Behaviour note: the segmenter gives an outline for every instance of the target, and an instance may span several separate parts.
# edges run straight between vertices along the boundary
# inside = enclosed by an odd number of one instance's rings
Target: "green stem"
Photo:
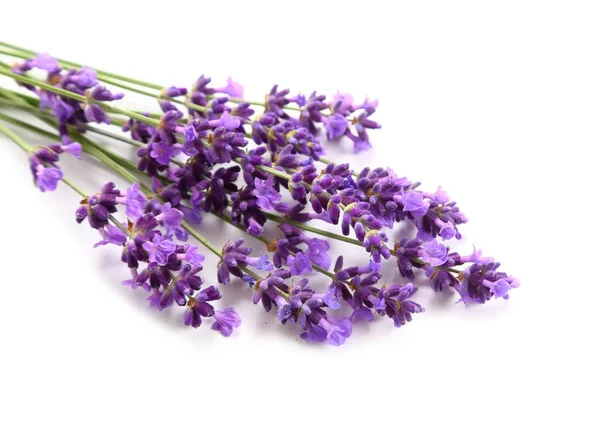
[[[1,133],[7,137],[24,150],[25,152],[29,153],[33,151],[33,147],[30,146],[22,139],[11,130],[2,124],[0,124],[0,133]]]
[[[147,145],[142,142],[136,141],[125,136],[121,135],[111,132],[89,125],[84,126],[86,130],[116,140],[127,143],[134,146],[139,148]]]
[[[86,197],[88,196],[85,192],[72,182],[69,180],[65,178],[64,177],[61,181],[63,182],[76,192],[81,196],[85,198]],[[121,230],[125,231],[127,234],[127,230],[119,223],[118,227],[119,226]]]
[[[363,247],[363,244],[359,241],[355,239],[338,234],[316,228],[306,224],[287,219],[284,217],[280,216],[267,212],[263,212],[268,219],[280,223],[287,223],[293,226],[322,236],[358,246]]]

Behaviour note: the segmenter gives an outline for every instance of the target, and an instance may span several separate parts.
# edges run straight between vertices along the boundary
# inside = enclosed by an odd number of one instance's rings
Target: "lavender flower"
[[[241,268],[252,267],[258,270],[267,271],[272,270],[273,266],[266,255],[262,254],[258,257],[249,257],[252,249],[247,247],[242,246],[244,241],[241,237],[232,242],[228,242],[223,248],[222,253],[222,259],[219,263],[218,270],[218,281],[222,284],[228,284],[230,281],[230,275],[232,274],[237,277],[241,278],[246,275]]]
[[[122,283],[134,289],[141,288],[150,293],[148,299],[150,306],[159,310],[163,310],[173,304],[187,307],[184,316],[184,324],[196,327],[200,326],[203,318],[217,316],[213,328],[221,331],[223,335],[229,336],[234,328],[240,325],[239,316],[231,309],[227,309],[223,312],[216,312],[211,302],[221,298],[221,294],[213,285],[200,290],[204,281],[198,274],[202,269],[203,256],[195,246],[176,244],[172,238],[172,230],[181,222],[181,212],[171,207],[170,203],[161,206],[155,199],[148,201],[140,192],[139,184],[133,185],[123,194],[115,187],[114,183],[107,183],[98,194],[85,198],[77,212],[77,222],[88,220],[91,226],[100,232],[102,239],[96,246],[114,244],[122,246],[122,261],[127,264],[132,277]],[[108,223],[119,206],[125,206],[131,219],[126,228],[120,224],[116,226]]]
[[[233,330],[241,325],[241,320],[239,315],[234,309],[230,307],[222,311],[216,310],[213,315],[214,321],[211,327],[211,329],[220,331],[223,336],[229,337],[232,334]]]
[[[508,293],[511,289],[519,287],[519,281],[503,272],[497,272],[500,263],[490,261],[482,263],[474,263],[469,268],[462,272],[462,276],[460,279],[460,285],[456,289],[461,297],[460,301],[466,303],[477,303],[482,304],[494,297],[508,299]]]
[[[104,87],[99,85],[94,71],[88,68],[62,70],[57,60],[46,54],[38,53],[34,59],[28,59],[13,68],[13,72],[23,75],[32,69],[37,68],[46,72],[48,84],[85,97],[85,103],[72,98],[66,97],[45,89],[39,89],[31,85],[21,84],[38,95],[40,99],[40,109],[51,108],[56,116],[58,123],[58,130],[64,145],[71,143],[68,127],[72,126],[80,130],[84,130],[84,125],[89,122],[110,123],[109,119],[102,107],[102,103],[117,100],[123,98],[123,93],[113,93]]]
[[[240,83],[233,81],[231,77],[228,77],[226,86],[219,88],[215,88],[215,91],[226,94],[233,98],[243,98],[244,88]]]
[[[221,294],[214,286],[210,286],[197,293],[195,297],[189,297],[187,304],[187,308],[184,317],[184,324],[197,328],[202,324],[202,318],[211,317],[216,313],[212,305],[208,303],[217,300],[221,298]]]
[[[148,254],[150,262],[154,262],[159,265],[164,266],[167,264],[169,256],[175,251],[175,246],[170,240],[166,240],[156,233],[151,241],[143,242],[142,246]]]
[[[282,195],[277,192],[274,188],[274,179],[272,176],[264,180],[254,179],[254,183],[255,189],[251,192],[257,197],[257,204],[261,209],[266,210],[271,210],[276,206],[274,205],[282,199]]]
[[[35,185],[43,192],[50,191],[54,191],[57,187],[58,183],[63,177],[63,173],[57,164],[62,153],[68,153],[74,155],[76,158],[81,159],[81,145],[76,142],[72,142],[66,145],[59,144],[36,148],[30,153],[29,158],[30,167],[34,180]]]
[[[295,255],[291,255],[287,257],[287,263],[290,268],[290,273],[291,271],[292,276],[301,275],[308,273],[312,270],[312,266],[310,261],[308,257],[301,252],[300,252]]]

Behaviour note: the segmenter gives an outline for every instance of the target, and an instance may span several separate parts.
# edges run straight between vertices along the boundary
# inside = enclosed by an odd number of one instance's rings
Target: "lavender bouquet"
[[[274,86],[262,101],[245,101],[242,86],[229,78],[223,86],[213,87],[209,78],[201,75],[191,88],[162,86],[91,68],[0,42],[0,53],[14,60],[12,66],[0,61],[0,74],[12,78],[28,93],[0,88],[0,131],[27,152],[35,186],[43,192],[54,191],[61,181],[82,197],[74,218],[99,232],[100,239],[95,246],[116,245],[132,277],[122,284],[146,293],[150,307],[161,311],[176,304],[184,309],[182,322],[196,328],[211,318],[211,328],[228,337],[242,322],[234,308],[215,309],[215,303],[232,278],[246,282],[255,304],[261,303],[266,311],[276,310],[279,322],[299,325],[300,336],[308,342],[327,342],[338,347],[347,340],[355,323],[373,320],[376,316],[389,317],[400,328],[425,309],[413,300],[417,275],[423,273],[434,292],[455,290],[464,304],[482,304],[494,298],[508,299],[510,290],[519,286],[519,281],[499,270],[500,263],[476,250],[468,254],[453,253],[444,242],[462,237],[458,227],[468,220],[444,191],[427,192],[420,189],[420,184],[395,174],[391,168],[356,169],[325,159],[325,144],[344,138],[352,143],[356,153],[372,148],[368,132],[381,126],[372,119],[377,107],[377,100],[355,101],[349,94],[337,94],[330,98],[318,93],[291,95],[289,90]],[[109,181],[92,194],[85,192],[66,177],[59,165],[62,153],[98,160],[127,182],[123,187]],[[254,254],[241,237],[218,248],[204,236],[199,225],[204,213],[210,213],[264,244],[264,252]],[[157,99],[160,111],[155,113],[127,110],[112,102],[123,99],[125,94],[108,89],[106,85]],[[362,264],[345,264],[343,257],[332,259],[328,253],[333,242],[360,246],[366,251]],[[138,149],[136,162],[93,141],[96,134]],[[47,146],[33,148],[5,124],[29,130],[49,141]],[[380,271],[383,261],[394,261],[403,281],[389,284]],[[41,128],[8,115],[4,109],[24,111],[40,119],[49,128]],[[206,254],[219,258],[217,273],[201,275]],[[416,237],[390,240],[393,230],[408,226],[416,227]],[[331,283],[325,288],[314,289],[310,280],[315,274],[324,274]],[[278,237],[266,237],[267,225],[278,228]],[[323,230],[316,222],[329,223],[332,231]],[[188,243],[194,238],[202,247]]]

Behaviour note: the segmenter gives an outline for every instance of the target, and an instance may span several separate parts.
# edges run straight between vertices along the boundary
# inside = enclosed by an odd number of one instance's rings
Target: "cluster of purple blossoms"
[[[125,193],[118,190],[113,183],[108,183],[101,188],[100,192],[84,199],[76,213],[77,223],[87,220],[91,227],[98,230],[103,239],[94,246],[112,244],[122,246],[121,261],[126,263],[132,277],[122,283],[134,289],[141,288],[149,293],[148,299],[150,306],[161,311],[174,304],[185,307],[184,323],[195,328],[200,327],[204,318],[214,318],[213,328],[228,336],[241,322],[239,317],[233,309],[229,308],[224,311],[215,310],[211,302],[221,299],[221,293],[214,285],[202,288],[204,281],[199,275],[205,258],[196,247],[186,244],[179,244],[173,238],[178,232],[182,232],[181,225],[183,213],[172,207],[169,203],[161,204],[155,199],[149,200],[140,190],[139,185],[133,184]],[[114,216],[118,206],[124,206],[128,221],[127,225],[119,223]]]
[[[331,112],[329,116],[322,118],[328,139],[333,140],[346,136],[354,143],[354,152],[360,152],[372,148],[368,134],[368,129],[378,129],[382,126],[369,118],[376,110],[378,104],[377,100],[370,100],[366,99],[362,104],[354,104],[354,100],[351,95],[338,93],[329,104]]]
[[[519,281],[503,272],[498,271],[500,264],[491,257],[483,257],[480,251],[475,250],[472,254],[462,256],[455,252],[450,253],[448,247],[435,239],[425,242],[419,239],[413,239],[403,238],[395,247],[395,255],[397,259],[399,270],[402,276],[411,280],[415,279],[414,270],[423,269],[435,291],[441,291],[448,288],[454,289],[460,296],[459,302],[483,304],[493,297],[508,299],[508,291],[519,286]],[[460,266],[469,266],[459,271],[455,268]]]
[[[331,263],[331,259],[328,253],[330,246],[326,240],[307,236],[303,231],[288,223],[281,223],[280,228],[284,237],[273,240],[268,246],[268,250],[273,253],[273,262],[276,267],[281,268],[285,263],[293,270],[302,273],[292,273],[295,275],[300,275],[311,270],[313,265],[329,270]],[[304,248],[300,247],[304,244]]]
[[[55,144],[37,148],[31,151],[29,157],[30,168],[33,176],[35,185],[43,192],[55,190],[59,181],[63,178],[63,173],[57,164],[62,153],[68,153],[74,155],[76,158],[81,159],[82,146],[76,142],[72,142],[66,145]]]
[[[88,68],[63,70],[56,59],[46,54],[37,54],[35,58],[26,60],[22,63],[14,66],[12,70],[15,74],[23,75],[34,68],[47,72],[47,83],[53,86],[86,97],[84,102],[27,84],[18,83],[40,96],[40,109],[48,108],[52,110],[57,119],[59,132],[64,145],[71,143],[68,129],[69,125],[81,131],[86,123],[92,122],[109,124],[110,120],[102,107],[102,103],[117,100],[123,98],[124,94],[120,93],[113,93],[99,84],[96,72]]]
[[[300,325],[303,331],[300,336],[308,342],[321,342],[325,341],[335,346],[343,344],[352,333],[352,325],[350,319],[333,317],[324,309],[328,308],[334,310],[341,307],[339,297],[331,290],[324,294],[316,293],[309,285],[309,280],[305,278],[296,283],[285,283],[293,276],[292,271],[280,268],[265,278],[257,281],[253,285],[254,290],[253,301],[256,305],[260,301],[267,312],[276,306],[278,320],[283,324],[289,323]]]
[[[253,278],[244,272],[244,269],[250,266],[257,270],[264,271],[269,271],[273,270],[273,266],[269,260],[268,256],[262,253],[257,257],[250,257],[252,249],[248,247],[243,246],[244,238],[239,238],[231,242],[226,243],[222,251],[222,255],[218,267],[218,281],[222,284],[228,284],[230,281],[230,274],[250,282]]]
[[[365,266],[354,266],[343,269],[343,257],[339,256],[334,269],[336,273],[330,289],[346,301],[353,308],[352,320],[365,320],[370,321],[374,318],[374,314],[390,317],[394,321],[394,326],[399,327],[412,320],[412,315],[426,311],[419,304],[409,299],[416,293],[417,289],[412,283],[377,286],[382,277],[379,263],[371,262]]]

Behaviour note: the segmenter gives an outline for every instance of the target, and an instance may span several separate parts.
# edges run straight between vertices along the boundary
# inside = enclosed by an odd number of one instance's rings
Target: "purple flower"
[[[205,256],[200,253],[198,247],[192,246],[188,246],[183,258],[194,266],[197,267],[201,267],[202,263],[205,259]]]
[[[245,260],[246,263],[251,266],[258,270],[264,271],[268,271],[273,270],[273,265],[270,261],[268,256],[264,253],[260,253],[258,257],[246,257]]]
[[[370,150],[373,146],[372,145],[368,140],[360,138],[356,138],[353,142],[353,147],[354,153],[356,153],[357,154],[361,152]]]
[[[329,140],[333,140],[342,136],[343,136],[346,131],[348,123],[345,117],[337,113],[335,113],[327,117],[324,117],[323,121],[325,128],[328,141]]]
[[[82,89],[88,89],[98,84],[96,71],[93,70],[87,67],[83,66],[79,71],[75,71],[75,73],[70,76],[70,81],[74,83],[78,87]]]
[[[420,217],[424,216],[427,212],[429,208],[429,202],[424,201],[422,192],[417,192],[411,190],[402,197],[403,207],[403,211],[408,212],[412,215],[416,217]]]
[[[396,243],[394,256],[396,256],[399,271],[402,276],[411,280],[415,279],[413,268],[420,268],[424,265],[420,264],[422,252],[422,241],[418,239],[410,240],[405,236],[401,241]]]
[[[111,225],[106,225],[105,227],[98,229],[103,238],[103,239],[92,246],[95,248],[101,246],[108,245],[106,244],[123,245],[127,240],[127,236],[118,227]]]
[[[172,145],[168,143],[164,142],[155,142],[150,145],[151,149],[150,156],[155,159],[159,163],[164,165],[168,165],[173,157],[177,154],[177,149]]]
[[[287,258],[288,267],[290,267],[290,271],[293,276],[302,275],[308,273],[312,271],[312,265],[308,257],[303,254],[302,252],[298,252],[295,256],[290,254]]]
[[[240,99],[243,98],[244,88],[240,83],[233,81],[230,76],[227,80],[227,85],[223,87],[219,88],[215,88],[215,91],[229,95],[232,98]]]
[[[244,241],[241,237],[231,242],[226,243],[222,251],[222,260],[219,262],[217,275],[219,284],[228,284],[230,281],[230,274],[242,279],[247,275],[242,271],[241,267],[251,266],[259,270],[268,271],[274,269],[269,260],[267,255],[261,253],[260,257],[250,257],[251,248],[243,246]]]
[[[127,216],[134,219],[138,219],[143,213],[148,201],[146,197],[141,191],[139,183],[136,182],[126,190],[126,212]]]
[[[412,320],[412,314],[421,313],[425,311],[420,305],[408,299],[417,291],[417,287],[410,283],[403,286],[393,286],[383,289],[379,292],[379,300],[383,302],[382,313],[384,313],[394,321],[394,326],[401,327]]]
[[[188,124],[184,129],[184,139],[186,143],[190,142],[194,142],[195,140],[199,138],[199,135],[195,128],[193,124]]]
[[[162,223],[169,232],[173,231],[179,228],[181,224],[184,215],[181,211],[177,209],[172,207],[171,203],[167,202],[162,206],[160,213],[155,216],[156,220]]]
[[[57,74],[61,69],[56,59],[46,53],[37,53],[34,61],[35,67],[46,71],[51,74]]]
[[[187,89],[183,87],[178,87],[172,86],[162,90],[161,94],[163,97],[172,98],[183,96],[187,95]]]
[[[339,320],[329,316],[326,317],[322,317],[317,324],[309,326],[311,327],[300,336],[308,342],[321,342],[327,340],[329,344],[336,346],[343,345],[352,332],[352,325],[350,319],[344,318]]]
[[[113,93],[109,90],[103,86],[95,86],[89,93],[92,99],[96,101],[113,101],[121,99],[124,97],[124,94],[119,92],[117,93]]]
[[[444,244],[440,243],[436,240],[431,241],[423,244],[422,260],[428,263],[432,266],[439,266],[445,263],[447,259],[447,255],[448,249]]]
[[[83,106],[83,111],[87,121],[101,123],[110,124],[110,119],[99,104],[95,104],[95,102],[107,102],[121,99],[125,95],[122,93],[117,93],[113,94],[110,90],[102,86],[95,86],[94,88],[84,91],[89,100]]]
[[[325,269],[328,270],[331,264],[331,258],[327,252],[330,248],[329,243],[325,240],[315,238],[304,240],[308,247],[306,255],[312,263]]]
[[[166,265],[168,261],[168,257],[175,251],[175,244],[169,240],[163,239],[163,237],[157,234],[153,237],[152,242],[148,241],[143,243],[143,249],[147,251],[149,258],[150,262],[155,262],[162,266]]]
[[[110,119],[99,105],[87,103],[84,107],[84,111],[85,117],[88,122],[94,122],[99,123],[110,124]],[[56,115],[59,119],[61,118],[60,114],[55,110]]]
[[[221,298],[221,293],[214,286],[210,286],[199,292],[195,297],[191,297],[188,299],[186,311],[184,315],[184,324],[191,327],[197,328],[201,325],[203,317],[211,317],[216,313],[212,305],[207,303]]]
[[[448,222],[440,222],[438,226],[439,228],[439,233],[443,240],[447,240],[451,239],[456,235],[456,231],[454,227],[455,226]],[[436,219],[436,223],[438,223],[437,221]]]
[[[489,261],[485,263],[475,263],[462,272],[460,279],[460,286],[456,286],[457,291],[461,297],[459,302],[470,303],[477,303],[482,304],[494,297],[508,299],[508,291],[514,288],[518,288],[520,284],[518,280],[498,270],[500,263]]]
[[[330,110],[335,113],[338,113],[345,117],[351,114],[354,110],[353,106],[354,98],[351,94],[339,92],[333,96],[332,100],[329,104]]]
[[[77,142],[72,142],[68,144],[60,147],[61,151],[62,152],[66,152],[71,154],[81,161],[82,157],[82,145]]]
[[[219,119],[219,126],[223,126],[224,127],[228,130],[234,130],[236,129],[240,126],[241,122],[239,118],[231,116],[228,112],[224,112]]]
[[[355,310],[354,310],[351,316],[351,320],[352,322],[361,321],[368,321],[368,322],[372,321],[374,317],[373,314],[372,310],[364,306]]]
[[[211,329],[220,331],[222,335],[228,337],[232,334],[233,330],[241,325],[241,319],[238,313],[233,308],[229,307],[222,311],[218,310],[214,311],[214,321],[211,327]]]
[[[36,186],[43,192],[56,190],[59,181],[63,178],[63,174],[61,170],[57,168],[46,167],[40,164],[35,167],[35,171],[34,175],[35,181]]]
[[[71,120],[75,112],[75,110],[72,106],[65,102],[61,100],[54,98],[50,104],[56,117],[59,122],[65,123]],[[104,119],[104,117],[101,118]]]
[[[122,129],[125,132],[130,132],[132,138],[140,142],[147,144],[150,140],[156,133],[155,127],[148,125],[141,121],[133,119],[129,119],[127,124],[124,125]],[[149,115],[148,113],[144,113],[145,117]]]
[[[254,183],[255,189],[251,192],[256,196],[257,200],[257,204],[261,209],[266,210],[272,210],[277,202],[281,201],[282,195],[277,192],[274,188],[274,178],[275,177],[271,176],[264,181],[258,178],[254,178]]]

